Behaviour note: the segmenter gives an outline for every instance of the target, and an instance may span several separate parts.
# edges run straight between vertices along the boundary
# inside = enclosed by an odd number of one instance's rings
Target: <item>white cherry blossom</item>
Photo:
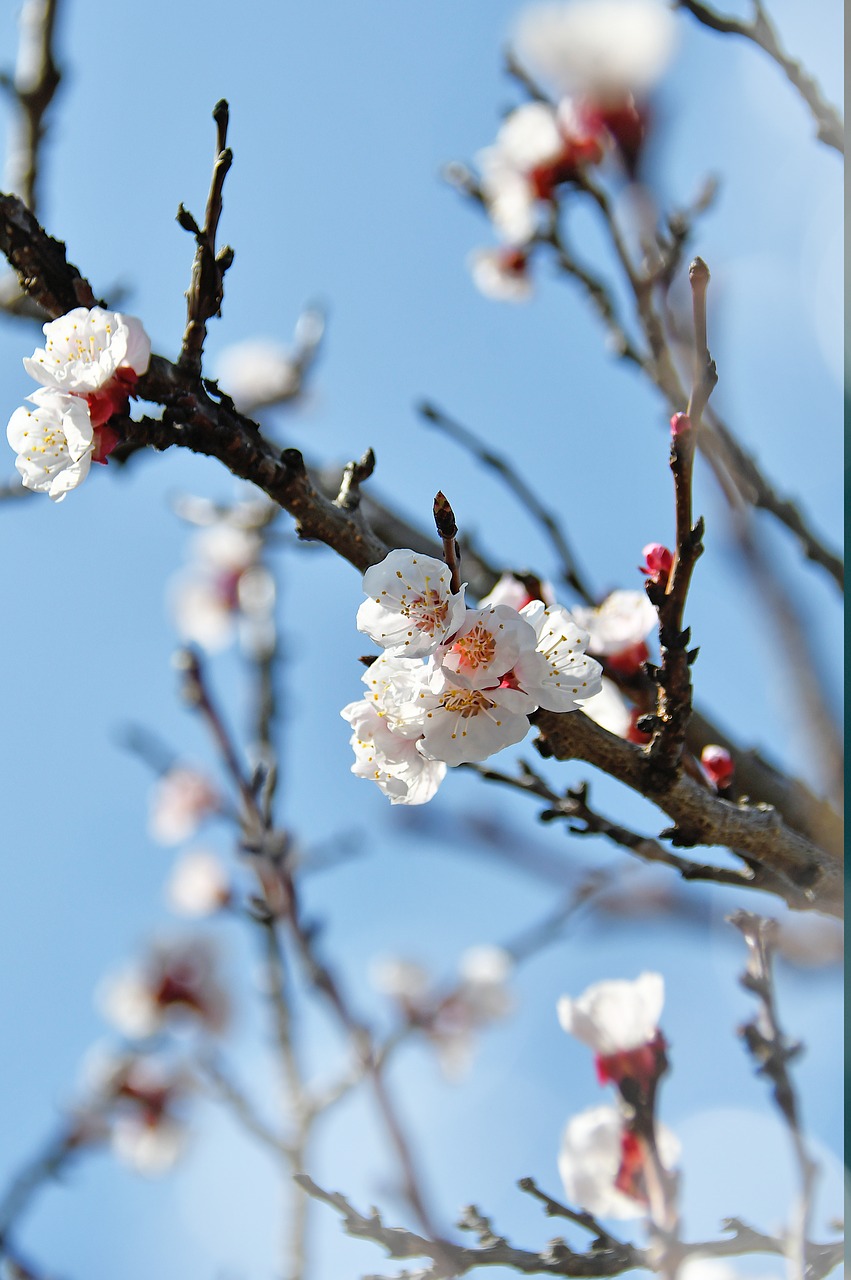
[[[676,41],[676,24],[670,9],[660,0],[572,0],[533,6],[522,15],[515,31],[514,48],[522,64],[564,93],[578,93],[603,103],[624,98],[627,94],[645,95],[661,77],[673,54]]]
[[[36,392],[28,398],[32,408],[21,406],[12,415],[7,427],[7,440],[17,455],[15,464],[25,487],[36,492],[46,492],[54,502],[62,501],[68,492],[78,486],[88,475],[94,449],[94,430],[86,402],[80,398],[45,389]]]
[[[431,979],[427,970],[420,964],[399,956],[382,956],[374,958],[369,967],[369,976],[372,986],[381,993],[403,1004],[414,1006],[427,995],[431,987]]]
[[[227,1021],[228,1011],[227,999],[218,979],[216,953],[209,942],[198,937],[156,942],[140,961],[134,962],[104,979],[96,991],[96,1001],[103,1016],[123,1034],[132,1039],[147,1039],[175,1021],[190,1020],[214,1032],[222,1031]]]
[[[451,766],[485,759],[505,747],[521,741],[530,729],[527,713],[532,709],[528,696],[515,688],[496,688],[485,690],[459,687],[438,668],[433,673],[427,690],[421,693],[417,709],[417,720],[424,734],[417,747],[426,758],[444,761]]]
[[[534,601],[521,609],[521,615],[532,627],[536,636],[536,656],[544,661],[536,666],[524,653],[515,665],[515,674],[520,685],[540,707],[556,712],[567,712],[577,709],[582,699],[592,697],[600,691],[602,671],[601,665],[585,653],[589,636],[577,627],[570,613],[560,605],[545,605],[542,601]]]
[[[499,685],[501,678],[511,671],[522,655],[534,654],[536,647],[535,629],[515,610],[503,604],[476,610],[468,609],[462,622],[453,636],[436,650],[434,662],[446,672],[453,683],[471,689],[492,689]],[[528,698],[526,704],[529,713],[535,708]]]
[[[409,550],[399,549],[390,552],[382,562],[369,568],[364,575],[363,588],[369,598],[359,607],[356,626],[378,644],[392,653],[409,657],[423,657],[433,653],[439,644],[459,626],[464,616],[464,586],[457,594],[450,591],[450,570],[442,561]]]
[[[624,1156],[625,1121],[623,1116],[615,1107],[604,1105],[583,1110],[568,1122],[563,1134],[558,1163],[566,1198],[570,1202],[603,1219],[630,1219],[645,1216],[647,1209],[645,1203],[615,1186]],[[673,1168],[680,1154],[679,1140],[664,1126],[658,1124],[656,1135],[661,1161],[668,1170]]]
[[[659,973],[644,972],[635,980],[607,980],[592,985],[578,998],[562,996],[558,1003],[559,1022],[565,1031],[575,1036],[602,1057],[626,1052],[650,1044],[656,1036],[664,1001],[664,979]]]
[[[43,325],[45,344],[22,362],[28,373],[42,385],[85,397],[104,389],[124,370],[134,379],[146,371],[150,362],[151,343],[140,321],[134,317],[96,307],[89,309],[81,307]]]
[[[615,590],[597,607],[576,606],[572,612],[575,623],[589,633],[588,652],[600,656],[610,656],[615,655],[642,643],[658,624],[657,611],[644,593],[630,590]]]
[[[484,1022],[506,1016],[511,1010],[513,1003],[507,984],[514,967],[513,957],[504,948],[490,944],[480,944],[464,950],[459,961],[459,972],[461,979],[460,994],[470,1007],[474,1020]]]
[[[384,716],[372,701],[365,699],[350,704],[341,711],[341,716],[351,724],[354,731],[350,743],[356,755],[352,771],[357,776],[374,781],[393,804],[422,804],[432,799],[445,775],[447,765],[424,757],[417,749],[416,740],[393,732]]]

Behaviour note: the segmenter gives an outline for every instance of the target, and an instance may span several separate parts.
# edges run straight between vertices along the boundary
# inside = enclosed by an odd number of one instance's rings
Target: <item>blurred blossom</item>
[[[571,610],[576,624],[589,633],[588,652],[599,656],[614,657],[641,645],[658,624],[657,612],[644,593],[630,590],[616,590],[608,595],[600,605],[595,607],[576,606]]]
[[[225,517],[218,516],[211,524],[197,532],[190,543],[188,566],[172,578],[169,587],[170,609],[178,632],[183,640],[200,646],[210,653],[219,652],[231,643],[246,609],[257,615],[262,606],[270,613],[274,603],[274,583],[268,571],[258,563],[263,544],[258,527],[248,527],[243,521],[255,520],[265,522],[266,509],[255,504],[242,504]]]
[[[548,605],[556,604],[555,592],[552,584],[544,580],[539,580],[540,594],[533,595],[526,584],[511,574],[505,573],[500,576],[490,593],[479,602],[481,608],[502,604],[507,605],[519,611],[536,600],[541,600]]]
[[[292,348],[269,338],[252,338],[225,348],[219,355],[215,368],[215,377],[222,390],[229,395],[240,412],[250,414],[260,408],[292,399],[301,391],[305,373],[314,360],[324,334],[325,320],[321,310],[311,308],[302,313],[296,323]]]
[[[110,1143],[116,1156],[136,1172],[152,1176],[167,1172],[184,1151],[186,1130],[176,1111],[192,1086],[191,1076],[181,1068],[149,1055],[117,1054],[96,1048],[85,1064],[85,1085],[93,1104],[106,1121]]]
[[[175,845],[192,837],[205,819],[221,809],[221,798],[218,792],[204,775],[197,771],[183,766],[177,766],[169,770],[158,779],[151,791],[148,829],[152,839],[163,846]]]
[[[558,1163],[567,1201],[601,1218],[628,1219],[644,1216],[647,1202],[638,1193],[641,1181],[635,1166],[636,1158],[640,1159],[622,1114],[615,1107],[600,1106],[584,1110],[571,1119],[564,1130]],[[680,1143],[665,1126],[656,1125],[656,1136],[661,1162],[670,1171],[679,1157]]]
[[[665,1039],[658,1027],[664,1001],[664,982],[660,973],[644,972],[634,981],[617,980],[603,981],[592,985],[576,1000],[564,995],[558,1002],[558,1015],[562,1028],[590,1047],[595,1052],[595,1064],[600,1084],[612,1082],[633,1105],[639,1098],[649,1103],[657,1082],[667,1066]]]
[[[589,699],[580,700],[580,708],[597,724],[619,737],[627,737],[632,723],[632,710],[614,682],[603,675],[601,691]]]
[[[397,1001],[401,1004],[413,1007],[428,993],[431,982],[428,972],[421,965],[398,956],[378,957],[369,966],[369,976],[373,987],[381,993]]]
[[[212,1032],[221,1032],[227,1020],[228,1009],[227,999],[218,979],[216,953],[209,940],[198,938],[156,942],[143,959],[105,978],[95,994],[102,1015],[129,1039],[145,1039],[178,1022],[189,1020]]]
[[[193,850],[182,855],[176,863],[166,886],[167,901],[172,910],[178,914],[190,917],[203,917],[214,913],[229,903],[231,895],[230,881],[225,865],[216,854],[203,850]]]
[[[166,1114],[157,1115],[141,1113],[118,1116],[113,1124],[111,1134],[111,1147],[118,1159],[136,1172],[148,1176],[158,1176],[170,1170],[182,1154],[186,1144],[186,1131],[184,1125]]]
[[[507,984],[513,969],[513,957],[502,948],[491,945],[481,945],[467,949],[459,959],[459,982],[446,994],[441,993],[424,967],[400,957],[386,957],[376,961],[370,968],[370,976],[374,986],[397,1002],[408,1021],[422,1030],[435,1049],[441,1069],[449,1079],[458,1079],[470,1066],[475,1048],[475,1033],[509,1014],[514,1006]]]
[[[657,82],[673,57],[676,41],[676,22],[669,8],[660,0],[571,0],[532,6],[521,15],[512,41],[521,64],[537,76],[544,78],[562,93],[578,94],[601,104],[618,103],[626,94],[645,95]]]
[[[215,366],[216,381],[231,398],[239,411],[248,414],[261,407],[291,398],[299,390],[300,374],[291,352],[286,346],[271,339],[254,338],[229,346],[220,353]]]
[[[533,293],[533,284],[528,269],[528,256],[521,250],[508,246],[503,248],[474,250],[468,257],[468,266],[475,285],[484,296],[498,301],[521,302],[529,300]]]

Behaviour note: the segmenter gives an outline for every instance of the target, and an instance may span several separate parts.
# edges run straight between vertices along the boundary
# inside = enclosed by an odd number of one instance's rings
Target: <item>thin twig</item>
[[[466,449],[484,466],[495,472],[517,498],[523,507],[545,531],[558,558],[562,576],[582,600],[592,605],[597,601],[579,568],[576,556],[556,515],[545,506],[531,487],[519,474],[512,462],[495,451],[465,426],[429,402],[422,402],[418,407],[419,416]]]
[[[773,1096],[787,1127],[798,1172],[799,1190],[793,1230],[789,1234],[787,1253],[795,1280],[807,1280],[809,1227],[814,1189],[819,1167],[809,1154],[803,1135],[798,1101],[788,1064],[802,1052],[802,1044],[790,1041],[784,1034],[778,1020],[773,981],[772,964],[777,926],[775,921],[740,910],[728,919],[742,933],[748,948],[748,965],[740,980],[743,987],[757,998],[761,1007],[758,1017],[740,1028],[740,1034],[757,1065],[758,1074],[768,1077],[773,1083]]]
[[[685,9],[704,25],[717,32],[737,35],[751,41],[761,48],[777,63],[808,106],[817,126],[817,135],[820,140],[844,155],[844,124],[840,111],[827,100],[817,80],[803,67],[802,63],[786,53],[762,3],[758,0],[752,0],[754,15],[752,22],[721,14],[697,0],[675,0],[678,6]]]
[[[676,541],[672,568],[665,582],[647,581],[647,594],[658,609],[661,663],[655,674],[659,692],[654,736],[649,749],[649,757],[661,781],[670,776],[679,768],[692,707],[692,690],[690,668],[697,651],[688,649],[691,631],[684,627],[685,606],[694,567],[703,550],[703,519],[693,523],[692,508],[693,467],[703,411],[717,380],[716,370],[707,346],[706,301],[709,271],[702,259],[696,258],[689,267],[689,280],[692,290],[694,318],[694,378],[686,415],[677,414],[672,421],[671,466],[675,491]]]
[[[228,245],[217,251],[216,238],[221,214],[224,181],[233,159],[232,151],[226,146],[229,115],[228,103],[223,98],[214,107],[213,116],[216,126],[216,150],[203,227],[199,227],[192,215],[180,204],[177,216],[179,224],[195,236],[196,250],[187,297],[187,325],[184,335],[179,363],[181,368],[198,376],[201,370],[201,362],[208,320],[221,312],[224,276],[233,261],[233,251]]]

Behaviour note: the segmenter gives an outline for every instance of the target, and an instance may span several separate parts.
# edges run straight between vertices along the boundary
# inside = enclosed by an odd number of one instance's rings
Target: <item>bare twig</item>
[[[518,473],[512,462],[492,449],[469,429],[429,402],[423,402],[417,407],[420,416],[468,450],[478,461],[499,475],[524,508],[545,531],[558,558],[563,580],[589,605],[597,601],[580,571],[576,557],[556,516],[546,508],[532,488]]]
[[[56,1133],[14,1179],[0,1202],[0,1250],[4,1247],[8,1238],[35,1196],[45,1184],[59,1178],[85,1145],[84,1131],[72,1123],[61,1127]]]
[[[457,537],[458,529],[453,509],[444,494],[439,491],[435,497],[433,505],[433,514],[436,528],[443,547],[443,557],[450,571],[450,589],[453,594],[460,592],[462,585],[460,565],[460,549]]]
[[[360,503],[360,485],[373,474],[375,466],[375,456],[373,451],[370,447],[363,455],[359,461],[352,461],[346,464],[343,471],[343,475],[336,503],[342,509],[348,511],[356,510]]]
[[[685,858],[653,839],[631,830],[603,816],[588,803],[588,783],[569,788],[560,796],[527,764],[521,761],[519,776],[510,775],[481,765],[468,765],[484,778],[547,801],[548,807],[539,815],[542,821],[566,820],[573,835],[601,835],[645,862],[668,866],[677,871],[683,881],[715,883],[740,888],[772,892],[784,898],[789,905],[805,908],[809,905],[803,892],[795,889],[786,879],[753,862],[744,870],[703,863]]]
[[[648,753],[661,780],[672,776],[679,766],[692,706],[691,664],[696,656],[696,650],[689,651],[690,630],[684,627],[685,605],[694,567],[703,550],[703,519],[693,523],[692,510],[693,465],[703,410],[718,377],[707,346],[706,299],[709,271],[702,259],[696,258],[689,267],[689,277],[693,298],[695,359],[693,384],[686,415],[677,414],[672,421],[671,466],[675,489],[676,543],[672,568],[665,582],[647,581],[647,594],[658,609],[661,663],[655,674],[659,690],[655,733]]]
[[[758,1017],[740,1028],[740,1034],[757,1065],[757,1072],[772,1080],[774,1098],[788,1129],[798,1173],[799,1191],[794,1225],[787,1242],[787,1253],[795,1280],[805,1280],[809,1273],[808,1244],[812,1200],[818,1166],[809,1154],[803,1135],[797,1097],[787,1065],[802,1052],[803,1045],[791,1041],[782,1033],[777,1014],[772,972],[772,961],[775,943],[776,922],[744,911],[738,911],[728,919],[742,933],[748,948],[748,966],[740,981],[742,986],[757,998],[761,1007]]]
[[[542,734],[537,744],[542,753],[560,759],[581,759],[605,771],[656,803],[676,824],[663,834],[677,845],[725,845],[751,865],[755,862],[770,872],[789,881],[801,899],[820,911],[842,915],[842,859],[822,850],[786,826],[771,806],[736,805],[719,798],[684,773],[661,791],[653,791],[646,752],[603,729],[579,711],[561,714],[538,710],[533,719]]]
[[[482,1266],[507,1266],[523,1274],[543,1274],[569,1276],[578,1278],[615,1276],[632,1267],[646,1265],[644,1253],[630,1244],[614,1244],[584,1253],[575,1253],[561,1240],[552,1241],[546,1250],[537,1253],[513,1247],[503,1238],[488,1232],[489,1242],[478,1248],[469,1248],[427,1238],[406,1229],[387,1227],[376,1209],[367,1216],[359,1213],[342,1194],[325,1191],[307,1176],[301,1176],[299,1182],[311,1196],[327,1204],[342,1216],[345,1231],[355,1238],[368,1239],[384,1248],[390,1257],[399,1259],[426,1258],[432,1262],[427,1269],[409,1275],[409,1280],[446,1280]],[[479,1219],[479,1231],[489,1224],[472,1208],[465,1217],[465,1225],[470,1223],[470,1213]]]
[[[226,146],[229,112],[227,101],[221,99],[213,110],[217,137],[213,171],[203,227],[199,227],[192,215],[180,204],[177,216],[179,224],[194,235],[197,246],[187,298],[187,324],[178,365],[188,372],[199,375],[208,319],[221,313],[224,275],[234,260],[233,250],[227,245],[216,251],[216,237],[221,214],[224,181],[233,159],[231,150]]]
[[[817,135],[820,140],[844,155],[844,124],[839,110],[826,99],[817,80],[803,66],[800,61],[793,59],[784,49],[761,0],[752,0],[753,19],[749,22],[719,13],[697,0],[676,0],[678,6],[685,9],[704,25],[719,33],[738,35],[754,43],[761,48],[777,63],[808,106],[817,126]]]

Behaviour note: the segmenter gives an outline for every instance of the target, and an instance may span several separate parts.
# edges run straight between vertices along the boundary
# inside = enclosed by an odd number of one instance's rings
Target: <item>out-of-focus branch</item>
[[[234,159],[231,150],[226,146],[229,115],[228,103],[222,98],[213,109],[217,137],[214,164],[203,227],[199,226],[189,211],[181,204],[176,217],[180,225],[194,235],[197,246],[187,298],[187,324],[178,365],[183,369],[199,377],[208,320],[221,312],[224,276],[233,261],[234,253],[228,245],[216,250],[216,238],[221,214],[224,181]]]
[[[8,1239],[33,1198],[46,1183],[56,1179],[63,1173],[85,1144],[84,1132],[72,1123],[61,1127],[56,1133],[14,1179],[0,1202],[0,1257],[5,1249]]]
[[[60,83],[61,75],[54,53],[54,39],[58,0],[24,0],[18,17],[19,41],[14,75],[3,77],[2,84],[14,101],[4,178],[7,189],[19,197],[34,214],[37,210],[37,186],[39,175],[39,153],[45,134],[45,116]]]
[[[574,1252],[561,1240],[555,1240],[541,1253],[515,1248],[504,1238],[492,1234],[489,1223],[471,1207],[466,1212],[461,1224],[467,1229],[475,1229],[480,1239],[480,1248],[471,1248],[430,1239],[403,1228],[387,1227],[376,1209],[367,1216],[359,1213],[342,1194],[323,1190],[308,1176],[297,1179],[310,1195],[328,1205],[342,1216],[344,1230],[353,1238],[368,1239],[385,1249],[389,1257],[398,1259],[427,1258],[432,1263],[425,1269],[406,1274],[410,1280],[447,1280],[482,1266],[505,1266],[524,1274],[543,1274],[569,1276],[578,1278],[615,1276],[633,1267],[645,1265],[645,1256],[642,1251],[628,1244],[593,1250],[587,1254]]]
[[[778,1020],[772,970],[776,922],[744,911],[737,911],[729,920],[742,933],[748,948],[748,965],[740,980],[743,987],[758,999],[760,1007],[758,1017],[741,1027],[740,1034],[757,1066],[757,1073],[772,1080],[774,1099],[784,1119],[790,1138],[799,1181],[799,1191],[794,1224],[787,1241],[787,1254],[794,1280],[806,1280],[809,1274],[809,1228],[813,1194],[818,1167],[809,1154],[802,1130],[798,1100],[787,1065],[802,1052],[802,1044],[790,1041],[784,1034]]]
[[[839,110],[827,100],[817,80],[803,66],[801,62],[791,57],[785,50],[761,0],[752,0],[753,17],[750,22],[718,13],[700,0],[676,0],[676,4],[689,12],[702,24],[719,33],[737,35],[751,41],[761,48],[777,63],[808,106],[817,126],[817,135],[820,140],[844,155],[844,123]]]
[[[579,567],[576,556],[556,515],[545,506],[532,488],[518,473],[512,462],[491,448],[468,428],[429,402],[423,402],[417,408],[422,419],[456,441],[484,466],[495,472],[515,496],[523,507],[544,530],[558,559],[561,575],[565,581],[587,605],[597,603]]]

